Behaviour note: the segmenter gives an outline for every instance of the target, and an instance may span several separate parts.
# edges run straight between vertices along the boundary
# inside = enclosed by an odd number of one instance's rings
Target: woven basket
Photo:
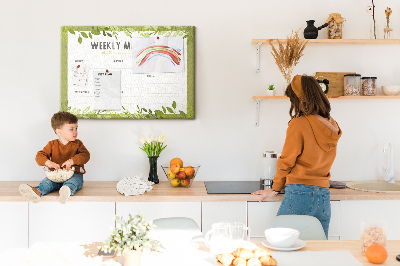
[[[74,173],[75,169],[73,166],[69,171],[62,169],[52,171],[48,170],[45,170],[45,174],[48,179],[54,182],[58,183],[62,183],[66,181],[71,178]]]

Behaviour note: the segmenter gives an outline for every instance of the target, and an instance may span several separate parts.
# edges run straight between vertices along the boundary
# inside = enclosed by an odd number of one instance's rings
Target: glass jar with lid
[[[376,94],[376,81],[377,77],[362,77],[362,94],[366,96],[375,96]]]
[[[346,74],[348,75],[344,75],[344,95],[347,96],[357,96],[361,95],[361,75],[359,74]]]
[[[276,152],[272,151],[265,151],[263,154],[263,164],[262,162],[263,168],[263,172],[261,180],[264,184],[268,186],[272,186],[272,181],[276,173],[277,169],[277,161],[280,154]]]

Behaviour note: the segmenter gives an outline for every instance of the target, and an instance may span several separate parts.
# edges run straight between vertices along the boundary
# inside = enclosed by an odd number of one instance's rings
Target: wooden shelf
[[[308,40],[308,44],[328,44],[332,45],[333,44],[348,44],[346,45],[353,44],[358,44],[356,45],[365,44],[398,44],[400,43],[400,39],[300,39],[303,40]],[[259,43],[266,44],[270,41],[271,41],[275,44],[276,44],[278,40],[282,43],[286,43],[286,39],[252,39],[251,45],[256,45]]]
[[[328,96],[328,98],[332,98],[349,99],[369,99],[386,98],[400,98],[400,96],[389,96],[381,95],[377,95],[375,96]],[[256,100],[269,99],[288,99],[288,97],[284,96],[253,96],[252,98]]]

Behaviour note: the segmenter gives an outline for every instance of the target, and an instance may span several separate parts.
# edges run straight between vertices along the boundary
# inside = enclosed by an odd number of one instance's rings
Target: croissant
[[[259,259],[255,258],[252,258],[247,261],[247,266],[261,266],[261,261],[260,263]]]
[[[258,258],[262,256],[271,256],[271,252],[270,251],[265,249],[258,248],[256,249],[255,249],[252,251],[254,255],[255,258]]]
[[[239,258],[238,257],[245,259],[246,260],[247,260],[251,258],[254,258],[254,254],[249,250],[245,248],[241,248],[236,250],[232,253],[235,257]]]
[[[235,258],[233,261],[233,265],[236,266],[246,266],[246,260],[242,258]]]
[[[231,265],[233,260],[236,258],[230,253],[225,253],[223,254],[218,254],[216,257],[217,259],[222,265],[227,266]]]
[[[277,265],[277,261],[273,258],[270,256],[262,256],[260,257],[259,258],[260,263],[261,261],[261,265],[266,266],[273,266]]]

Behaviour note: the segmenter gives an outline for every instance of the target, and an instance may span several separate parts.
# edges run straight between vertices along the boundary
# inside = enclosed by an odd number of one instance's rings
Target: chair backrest
[[[270,227],[272,228],[281,227],[292,228],[300,231],[300,235],[299,238],[303,240],[326,240],[326,236],[324,232],[323,228],[319,220],[313,216],[303,215],[280,215],[275,218]]]
[[[193,235],[193,236],[202,235],[200,228],[194,220],[190,218],[184,217],[171,217],[169,218],[161,218],[153,220],[153,224],[157,225],[156,230],[180,230],[185,231]]]

